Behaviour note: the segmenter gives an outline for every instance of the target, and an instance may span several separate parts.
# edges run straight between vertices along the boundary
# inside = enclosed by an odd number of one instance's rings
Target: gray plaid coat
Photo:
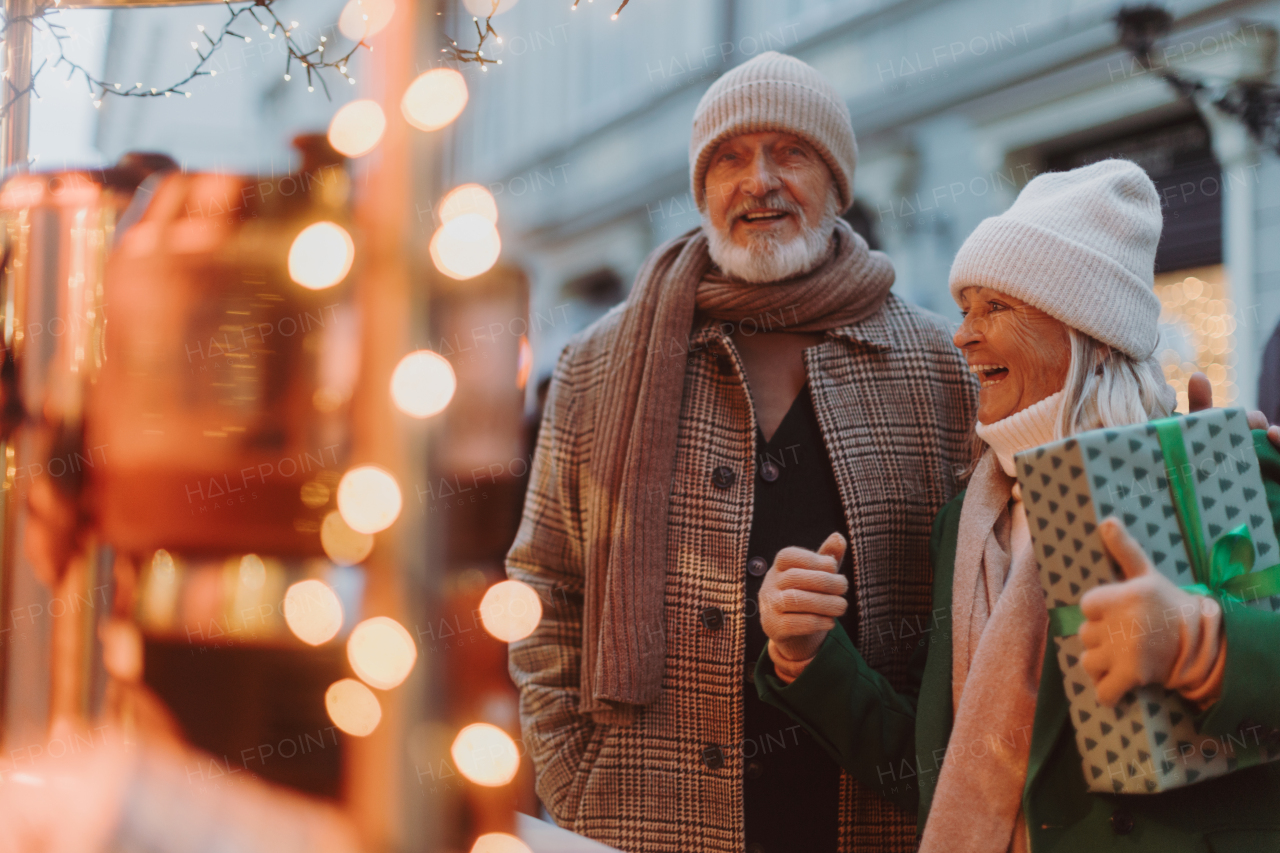
[[[571,341],[559,360],[548,398],[520,530],[507,559],[509,577],[531,584],[541,595],[545,612],[536,632],[510,646],[510,672],[519,688],[523,736],[536,768],[538,794],[560,825],[630,853],[741,853],[744,847],[742,810],[744,649],[745,570],[754,496],[755,422],[741,364],[730,338],[713,321],[697,324],[690,336],[685,379],[669,519],[670,530],[665,599],[666,660],[662,696],[629,726],[605,725],[579,713],[583,578],[595,412],[605,376],[603,355],[617,345],[617,309]],[[829,331],[804,357],[812,395],[850,529],[859,647],[866,659],[899,687],[911,651],[922,639],[919,626],[929,621],[931,576],[928,546],[934,514],[956,491],[956,474],[969,462],[977,389],[943,319],[908,305],[891,294],[882,309],[864,321]],[[915,819],[844,775],[841,782],[840,851],[907,851],[915,849]],[[728,617],[718,631],[701,626],[698,614],[715,605]],[[727,490],[712,486],[712,471],[724,465],[739,473]],[[712,770],[702,759],[711,744],[723,748],[724,765]]]

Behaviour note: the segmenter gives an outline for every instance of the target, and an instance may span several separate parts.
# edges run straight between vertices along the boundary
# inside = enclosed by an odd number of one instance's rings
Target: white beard
[[[828,197],[822,220],[816,227],[803,227],[797,236],[786,242],[780,242],[769,234],[752,237],[748,246],[738,246],[727,233],[712,226],[707,216],[703,215],[703,230],[707,237],[710,257],[724,274],[731,278],[750,283],[767,283],[785,280],[809,272],[824,260],[829,252],[838,214],[838,202],[836,192],[831,192]]]

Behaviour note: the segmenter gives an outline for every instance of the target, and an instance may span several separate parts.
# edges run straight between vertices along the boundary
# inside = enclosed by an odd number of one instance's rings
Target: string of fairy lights
[[[146,98],[181,96],[193,97],[188,85],[200,77],[217,75],[217,69],[209,67],[211,60],[228,39],[251,43],[254,36],[238,31],[255,27],[270,40],[282,39],[286,48],[285,81],[291,81],[295,63],[304,68],[309,92],[319,83],[327,97],[331,94],[323,72],[334,70],[352,85],[356,83],[349,70],[350,61],[361,48],[373,50],[362,38],[342,55],[326,57],[326,48],[333,47],[322,34],[311,47],[301,44],[296,34],[301,26],[297,20],[284,21],[274,9],[277,0],[256,0],[240,3],[222,0],[228,17],[215,36],[202,24],[197,26],[198,37],[190,43],[198,60],[184,77],[166,86],[152,87],[136,81],[133,85],[102,79],[69,56],[66,47],[72,36],[66,26],[57,20],[61,0],[41,0],[30,14],[6,16],[0,26],[0,40],[7,39],[15,26],[23,24],[45,31],[53,38],[58,53],[45,57],[32,71],[30,80],[25,86],[15,87],[8,70],[4,74],[9,94],[0,110],[3,118],[19,99],[29,94],[38,98],[37,82],[44,69],[65,69],[67,82],[80,76],[97,108],[107,96]]]

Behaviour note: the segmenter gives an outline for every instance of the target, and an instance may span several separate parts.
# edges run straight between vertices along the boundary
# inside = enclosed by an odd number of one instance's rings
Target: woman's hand
[[[1121,568],[1127,580],[1093,588],[1081,598],[1080,606],[1086,621],[1079,633],[1085,649],[1080,663],[1095,682],[1099,703],[1113,707],[1131,688],[1156,683],[1181,692],[1195,702],[1211,702],[1220,686],[1225,647],[1222,639],[1220,607],[1215,599],[1186,592],[1157,572],[1138,542],[1112,517],[1099,524],[1099,533],[1108,552]]]
[[[833,532],[816,552],[796,547],[789,547],[779,551],[770,570],[765,577],[758,597],[763,629],[770,639],[769,653],[779,677],[787,684],[794,680],[816,653],[835,621],[847,608],[848,579],[838,572],[847,545],[842,535]]]

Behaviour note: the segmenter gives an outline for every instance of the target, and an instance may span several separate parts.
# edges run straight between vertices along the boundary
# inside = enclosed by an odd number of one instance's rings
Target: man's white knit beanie
[[[831,171],[837,187],[842,212],[852,204],[857,148],[848,108],[834,88],[819,72],[799,59],[770,50],[734,68],[715,81],[703,96],[695,112],[690,148],[692,190],[699,209],[705,211],[705,177],[711,156],[719,144],[729,137],[750,133],[776,131],[791,133],[808,141],[824,159]]]
[[[1162,228],[1160,201],[1153,183],[1142,169],[1128,160],[1109,159],[1070,171],[1043,174],[1029,182],[1006,213],[983,220],[960,248],[950,272],[950,290],[958,303],[962,288],[982,285],[1029,303],[1074,328],[1143,362],[1157,347],[1160,302],[1153,290],[1154,259]]]

